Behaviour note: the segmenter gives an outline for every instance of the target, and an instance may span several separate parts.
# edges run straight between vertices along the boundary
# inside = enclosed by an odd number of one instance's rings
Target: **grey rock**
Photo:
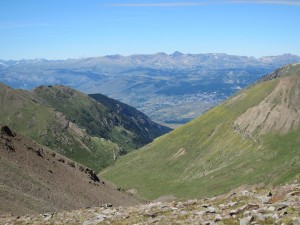
[[[286,202],[282,202],[278,203],[274,205],[277,210],[279,211],[288,207],[290,205]]]
[[[268,197],[263,196],[259,197],[259,198],[263,204],[269,204],[271,200],[271,197]]]
[[[86,221],[81,225],[94,225],[98,224],[103,221],[105,220],[105,216],[101,214],[98,214],[96,217]]]
[[[203,211],[198,211],[193,213],[195,214],[193,215],[196,215],[201,217],[206,213]]]
[[[251,209],[255,210],[259,209],[260,206],[256,204],[251,204],[251,203],[247,205],[246,208],[247,209]]]
[[[266,218],[270,218],[276,220],[280,219],[279,218],[279,217],[276,213],[274,214],[270,213],[268,214],[264,214],[265,219]]]
[[[227,207],[228,206],[224,204],[220,204],[219,207],[223,210],[225,210]]]
[[[189,214],[185,211],[179,211],[179,215],[184,215]]]
[[[202,207],[207,208],[211,206],[211,204],[203,204]]]
[[[266,209],[268,210],[266,211],[273,212],[277,209],[273,206],[271,206]]]
[[[300,225],[300,217],[293,219],[293,225]]]
[[[237,210],[231,210],[229,213],[230,216],[236,215],[239,211]]]
[[[244,216],[248,216],[252,215],[250,211],[245,211],[244,214]]]
[[[257,209],[257,212],[262,213],[264,213],[267,209],[267,207],[265,206],[263,207],[261,207]]]
[[[250,196],[250,192],[247,190],[245,190],[241,192],[241,195],[244,196]]]
[[[279,221],[279,217],[278,214],[274,213],[276,214],[273,214],[271,218],[272,218],[277,221],[278,219]]]
[[[51,219],[53,217],[54,213],[44,213],[43,216],[45,221]]]
[[[215,225],[216,223],[212,221],[205,221],[200,224],[207,225]]]
[[[210,206],[210,207],[207,208],[206,213],[216,213],[216,209],[215,208]]]
[[[238,204],[237,202],[230,202],[227,204],[231,207],[232,207]]]
[[[264,221],[266,219],[265,215],[262,214],[262,213],[258,213],[253,215],[260,221]]]
[[[250,224],[253,219],[253,216],[249,216],[241,219],[239,219],[240,221],[240,225],[246,225]]]
[[[218,222],[222,220],[224,218],[220,215],[218,213],[215,217],[215,222]]]

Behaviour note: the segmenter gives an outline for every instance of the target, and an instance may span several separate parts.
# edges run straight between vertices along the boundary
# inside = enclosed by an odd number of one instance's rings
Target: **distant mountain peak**
[[[172,56],[175,57],[179,57],[183,55],[184,55],[184,54],[178,51],[174,51],[176,52],[172,53]]]

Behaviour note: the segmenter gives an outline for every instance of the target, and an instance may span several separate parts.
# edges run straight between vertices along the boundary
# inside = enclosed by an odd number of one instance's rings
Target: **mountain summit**
[[[122,158],[114,167],[110,167],[102,172],[104,177],[127,189],[134,189],[140,195],[150,199],[155,199],[162,196],[171,196],[189,198],[220,194],[245,184],[278,184],[292,181],[300,178],[300,90],[300,64],[293,64],[282,68],[269,75],[265,76],[260,82],[245,89],[230,98],[220,105],[210,110],[198,118],[164,136],[157,139],[152,143],[137,151]]]

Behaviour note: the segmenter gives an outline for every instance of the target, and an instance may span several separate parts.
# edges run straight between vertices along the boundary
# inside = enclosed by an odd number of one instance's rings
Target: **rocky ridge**
[[[274,188],[258,187],[245,187],[237,189],[227,194],[211,198],[206,198],[199,200],[173,201],[171,202],[154,202],[144,205],[121,207],[114,207],[110,204],[102,205],[101,207],[87,208],[79,210],[49,213],[40,214],[35,216],[29,215],[14,217],[7,215],[0,216],[0,224],[81,224],[85,225],[100,224],[202,224],[211,225],[215,224],[219,225],[224,224],[238,224],[242,225],[255,224],[291,224],[296,225],[300,224],[300,183],[296,183]]]

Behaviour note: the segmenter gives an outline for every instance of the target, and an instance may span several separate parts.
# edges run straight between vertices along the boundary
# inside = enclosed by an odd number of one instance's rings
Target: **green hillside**
[[[288,66],[277,71],[257,84],[243,90],[226,101],[198,118],[164,136],[158,138],[152,143],[123,157],[114,165],[102,171],[101,176],[126,189],[133,189],[139,195],[149,199],[155,199],[162,196],[173,196],[181,198],[189,198],[216,195],[245,184],[277,184],[291,181],[300,177],[300,64]]]
[[[41,103],[51,106],[56,110],[64,114],[66,118],[85,130],[88,135],[104,138],[110,140],[120,146],[121,150],[124,154],[134,149],[136,149],[149,143],[155,138],[170,131],[170,129],[153,122],[144,114],[134,108],[100,94],[94,94],[89,96],[70,88],[63,86],[41,86],[33,90],[33,93],[42,99]]]
[[[112,164],[120,155],[149,143],[153,139],[149,138],[146,142],[144,136],[135,133],[129,128],[127,129],[122,126],[123,121],[123,117],[83,93],[74,90],[63,86],[42,86],[30,92],[21,90],[14,90],[0,83],[0,122],[8,125],[17,131],[36,140],[40,144],[45,145],[54,150],[97,171],[98,171]],[[156,130],[154,137],[166,133],[165,129],[159,125],[152,122],[155,126]],[[147,129],[146,126],[141,125],[141,129]]]

